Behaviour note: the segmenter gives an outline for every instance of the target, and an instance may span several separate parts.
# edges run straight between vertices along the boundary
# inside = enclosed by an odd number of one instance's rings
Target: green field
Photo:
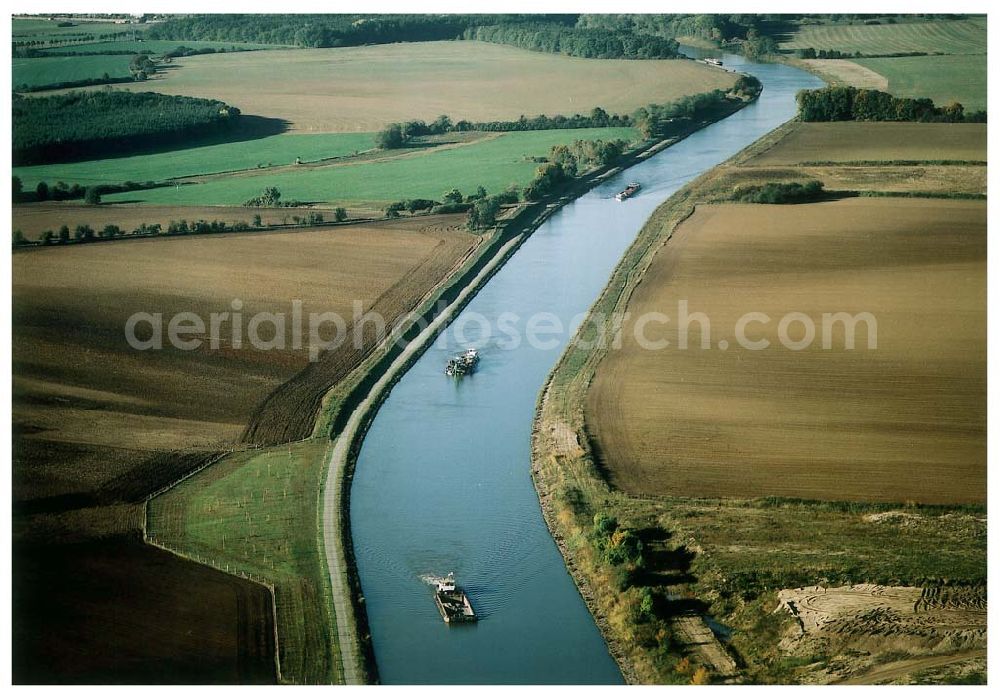
[[[874,25],[841,25],[837,24],[805,26],[793,34],[790,40],[781,44],[782,49],[814,48],[872,55],[912,52],[955,54],[985,54],[987,46],[987,23],[984,17],[965,20],[950,20]]]
[[[890,58],[856,59],[855,62],[888,78],[890,94],[903,97],[930,97],[937,105],[946,105],[954,101],[960,102],[968,111],[985,110],[987,106],[987,67],[986,54],[961,56],[929,56]]]
[[[160,153],[82,162],[14,168],[13,174],[20,177],[26,188],[33,189],[40,180],[53,185],[59,181],[84,185],[107,183],[158,181],[181,177],[255,168],[259,165],[287,165],[295,162],[296,158],[311,161],[347,155],[373,147],[372,135],[364,133],[344,133],[340,134],[282,134],[258,139],[190,148]]]
[[[130,56],[126,55],[89,55],[87,56],[56,56],[32,58],[14,58],[12,62],[12,83],[15,88],[25,85],[33,87],[102,78],[105,73],[111,78],[126,78],[130,76],[129,69]]]
[[[552,145],[579,140],[638,138],[633,128],[595,128],[506,133],[470,144],[387,160],[220,179],[203,183],[107,196],[106,202],[139,200],[153,204],[182,205],[240,205],[269,186],[276,186],[281,190],[285,199],[313,202],[339,202],[350,201],[381,202],[411,198],[440,198],[443,192],[455,187],[472,192],[478,184],[495,193],[512,184],[524,185],[529,182],[538,166],[531,158],[546,155]]]
[[[318,497],[325,471],[314,464],[321,462],[329,441],[322,439],[269,449],[232,454],[149,502],[147,532],[152,541],[225,571],[252,576],[274,586],[282,679],[294,683],[337,683],[340,670],[332,652],[336,647],[336,627],[325,564],[318,536],[319,526]]]
[[[63,27],[57,26],[58,22],[40,19],[12,19],[12,35],[15,40],[60,40],[86,34],[96,35],[140,32],[144,32],[150,25],[136,24],[116,24],[112,22],[86,22],[82,21],[74,22],[73,26]]]

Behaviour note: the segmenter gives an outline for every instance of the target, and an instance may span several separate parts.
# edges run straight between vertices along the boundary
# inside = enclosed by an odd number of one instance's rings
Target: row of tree
[[[390,124],[375,134],[375,145],[383,150],[403,147],[421,136],[470,131],[511,132],[520,131],[637,126],[646,138],[669,136],[672,130],[682,125],[678,120],[699,120],[711,118],[732,105],[732,98],[749,99],[757,96],[762,88],[760,81],[753,76],[741,75],[729,92],[719,90],[698,94],[685,96],[666,104],[652,104],[638,109],[632,114],[610,114],[600,107],[594,107],[588,115],[575,114],[569,117],[561,115],[527,117],[523,115],[514,121],[473,122],[462,120],[456,122],[446,115],[441,115],[429,124],[420,119]]]
[[[429,124],[421,120],[391,123],[375,134],[375,146],[384,149],[402,148],[416,138],[429,135],[438,135],[450,132],[484,131],[493,132],[505,132],[562,129],[595,128],[625,126],[633,125],[633,119],[628,115],[615,114],[610,116],[603,108],[596,107],[587,115],[576,114],[570,117],[560,115],[552,116],[541,115],[533,117],[520,116],[518,120],[510,121],[471,122],[466,120],[454,122],[446,115],[441,115]]]
[[[150,181],[144,183],[129,181],[119,184],[111,184],[93,185],[85,187],[77,183],[70,185],[62,181],[50,186],[46,181],[39,181],[36,185],[34,192],[25,191],[20,177],[14,176],[12,190],[14,203],[20,203],[34,201],[40,202],[84,199],[89,203],[98,203],[103,195],[156,188],[163,185]]]
[[[362,14],[295,14],[277,15],[214,14],[177,17],[155,25],[146,34],[151,39],[229,41],[290,45],[317,48],[407,42],[458,39],[466,28],[483,24],[529,21],[530,17],[515,15],[436,14],[411,15],[399,14],[368,15]],[[541,15],[534,18],[549,22],[574,24],[577,15]]]
[[[160,223],[142,223],[130,232],[114,224],[108,224],[97,230],[86,224],[77,225],[72,231],[68,225],[61,226],[58,231],[48,230],[39,235],[38,242],[43,245],[64,244],[75,242],[83,243],[129,236],[147,236],[201,234],[233,232],[242,232],[268,227],[263,224],[261,215],[253,215],[252,224],[245,221],[228,222],[217,220],[208,221],[203,219],[191,221],[184,219],[171,221],[165,229]],[[299,226],[313,226],[323,224],[326,218],[320,211],[314,211],[302,216],[291,216],[292,224]],[[13,246],[22,246],[32,244],[20,229],[13,232]],[[349,214],[345,208],[339,207],[334,210],[334,221],[343,222],[347,220]]]
[[[238,123],[239,110],[220,101],[144,92],[137,93],[106,90],[90,92],[75,92],[35,98],[13,95],[13,161],[15,165],[39,164],[88,157],[102,157],[173,142],[185,142],[192,138],[230,129]]]
[[[943,107],[937,107],[931,99],[895,97],[883,91],[862,89],[850,86],[834,86],[815,90],[801,91],[797,96],[799,118],[803,121],[892,121],[915,122],[986,122],[986,113],[982,111],[966,113],[963,106],[956,102]]]
[[[632,116],[632,121],[645,138],[662,138],[676,135],[694,123],[717,118],[721,115],[730,111],[743,100],[750,99],[757,96],[762,88],[761,83],[753,76],[741,76],[730,91],[716,90],[709,92],[685,96],[664,104],[651,104],[635,111]]]
[[[510,45],[529,50],[563,54],[587,58],[612,59],[666,59],[679,57],[678,44],[675,40],[650,34],[643,34],[631,31],[598,29],[552,23],[531,22],[527,23],[507,23],[469,27],[463,34],[461,38]]]
[[[306,47],[334,47],[405,42],[470,39],[513,45],[532,50],[596,58],[632,58],[637,59],[672,58],[678,56],[677,43],[671,38],[630,28],[612,29],[580,25],[577,15],[496,15],[457,14],[453,15],[195,15],[172,19],[151,28],[147,35],[154,39],[233,41],[295,45]]]

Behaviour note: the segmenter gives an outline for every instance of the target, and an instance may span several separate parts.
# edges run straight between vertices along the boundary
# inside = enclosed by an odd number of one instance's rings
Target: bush
[[[246,201],[242,205],[245,207],[278,207],[282,206],[280,201],[281,197],[281,191],[276,187],[268,187],[263,190],[262,194]]]
[[[412,214],[419,211],[429,210],[438,205],[437,201],[426,199],[410,199],[405,202],[405,209]]]
[[[732,200],[745,203],[766,204],[786,204],[805,203],[819,200],[824,196],[823,183],[817,180],[812,180],[803,184],[795,182],[791,183],[784,183],[770,182],[764,185],[754,185],[735,188]]]
[[[467,212],[472,208],[472,204],[461,202],[452,202],[436,206],[431,213],[440,214],[462,213]]]
[[[464,198],[460,190],[456,188],[445,193],[442,197],[445,203],[463,203]]]
[[[337,207],[334,212],[335,220],[338,222],[342,222],[347,219],[348,215],[346,208],[341,207]]]
[[[101,195],[99,189],[96,187],[88,187],[85,192],[84,197],[85,203],[89,205],[97,205],[101,203]]]
[[[476,200],[472,205],[467,222],[467,227],[471,230],[477,230],[489,228],[495,225],[497,216],[501,209],[499,201],[496,197],[487,197]]]
[[[402,147],[406,141],[402,126],[396,122],[388,126],[377,133],[375,137],[375,142],[377,148],[384,149],[394,149]]]

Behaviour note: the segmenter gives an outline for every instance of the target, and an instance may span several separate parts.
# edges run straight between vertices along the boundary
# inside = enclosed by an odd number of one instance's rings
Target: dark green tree
[[[402,147],[405,143],[405,139],[402,126],[397,123],[393,123],[388,126],[377,133],[375,139],[376,146],[381,149],[394,149]]]

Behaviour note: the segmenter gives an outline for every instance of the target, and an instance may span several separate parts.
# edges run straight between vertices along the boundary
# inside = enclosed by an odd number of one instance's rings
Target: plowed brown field
[[[351,320],[354,302],[392,318],[410,309],[477,245],[479,238],[464,231],[460,216],[435,216],[378,224],[307,230],[141,239],[33,249],[13,255],[14,505],[21,537],[16,555],[15,681],[254,682],[274,680],[273,622],[269,595],[263,587],[139,544],[141,516],[121,502],[137,502],[235,444],[266,396],[309,365],[308,313],[334,311]],[[127,318],[137,311],[163,314],[164,329],[174,313],[193,312],[209,324],[210,313],[233,312],[232,300],[241,300],[243,349],[234,347],[231,321],[222,324],[220,347],[181,352],[164,339],[164,350],[137,351],[127,344],[124,329]],[[318,397],[360,357],[349,342],[322,359],[322,370],[294,383],[300,388],[262,428],[269,438],[311,426]],[[286,314],[286,348],[261,351],[249,346],[247,321],[259,311]],[[291,301],[302,301],[303,328],[294,330]],[[273,331],[266,324],[260,335],[269,339]],[[303,339],[301,349],[292,345],[293,336]]]
[[[623,350],[609,352],[588,395],[588,422],[613,483],[630,493],[748,497],[772,495],[821,499],[937,503],[984,502],[986,490],[986,202],[907,199],[853,199],[794,206],[730,205],[700,206],[658,253],[631,300]],[[711,323],[711,349],[701,349],[698,323],[692,324],[690,349],[678,350],[676,325],[649,324],[646,337],[672,341],[669,349],[643,350],[634,339],[634,320],[649,310],[666,313],[676,323],[678,300],[688,300],[690,312],[705,312]],[[832,333],[832,349],[821,348],[821,315],[839,312],[871,312],[877,319],[877,349],[868,350],[863,324],[854,351],[844,350],[844,331]],[[818,337],[808,348],[795,352],[778,343],[778,320],[791,311],[805,313],[815,322]],[[752,324],[749,338],[770,340],[767,350],[751,351],[734,342],[736,319],[748,312],[765,312],[772,321]],[[801,339],[803,330],[798,324],[789,338]]]
[[[788,133],[770,148],[743,163],[754,166],[789,165],[810,162],[897,161],[926,161],[953,160],[986,162],[986,124],[935,124],[931,123],[851,122],[813,123],[798,122],[792,125]]]

